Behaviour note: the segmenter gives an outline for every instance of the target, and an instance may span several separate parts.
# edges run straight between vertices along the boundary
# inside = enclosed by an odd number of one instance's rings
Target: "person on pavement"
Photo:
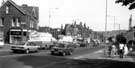
[[[124,47],[125,45],[121,43],[119,45],[119,54],[120,58],[123,58],[124,51]]]
[[[124,57],[126,57],[129,52],[128,49],[127,45],[125,45],[124,48]]]

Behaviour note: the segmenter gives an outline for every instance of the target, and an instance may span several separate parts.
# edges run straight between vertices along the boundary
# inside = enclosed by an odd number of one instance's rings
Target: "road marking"
[[[73,57],[73,59],[80,59],[84,58],[89,55],[94,54],[102,53],[103,51],[103,49],[96,51],[95,52],[86,54],[81,56]]]
[[[103,49],[96,51],[93,53],[98,54],[96,53],[101,53],[105,50]]]
[[[74,59],[80,59],[84,57],[85,56],[79,56],[77,57],[72,58]]]

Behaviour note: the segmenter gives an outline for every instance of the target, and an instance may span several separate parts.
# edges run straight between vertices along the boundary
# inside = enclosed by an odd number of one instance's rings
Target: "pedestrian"
[[[117,50],[115,45],[112,45],[111,56],[115,56],[117,54]]]
[[[123,58],[124,50],[124,44],[120,43],[119,46],[119,54],[120,58]]]
[[[108,47],[108,57],[111,57],[112,51],[112,46],[110,44]]]
[[[128,49],[127,45],[125,45],[124,48],[124,57],[126,57],[129,52]]]

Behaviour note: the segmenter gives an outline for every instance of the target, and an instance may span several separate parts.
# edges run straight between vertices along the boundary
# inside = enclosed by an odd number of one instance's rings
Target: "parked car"
[[[72,55],[72,54],[74,50],[74,46],[70,45],[62,44],[58,44],[56,45],[51,49],[51,53],[52,55],[57,54],[64,56],[67,55]]]
[[[25,52],[27,54],[31,52],[38,52],[40,46],[36,44],[37,43],[32,41],[28,41],[25,43],[19,44],[11,45],[11,50],[14,52],[19,52],[17,51]]]
[[[0,47],[1,49],[4,45],[4,43],[3,39],[0,39]]]

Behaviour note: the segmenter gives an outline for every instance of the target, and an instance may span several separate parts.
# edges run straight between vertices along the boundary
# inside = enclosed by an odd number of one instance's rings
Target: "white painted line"
[[[94,52],[95,54],[100,53],[101,53],[105,50],[101,49],[103,50],[99,50]]]
[[[85,55],[81,56],[75,57],[72,59],[80,59],[84,57]]]
[[[80,59],[84,58],[89,55],[90,55],[89,53],[81,56],[74,57],[73,59]],[[104,49],[96,51],[92,53],[91,54],[93,54],[101,53],[105,50]]]

